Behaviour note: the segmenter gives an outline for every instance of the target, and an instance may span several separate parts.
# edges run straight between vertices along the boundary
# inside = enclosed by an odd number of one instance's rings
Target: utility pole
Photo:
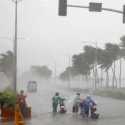
[[[14,37],[14,43],[13,47],[14,57],[14,73],[13,76],[14,74],[13,78],[14,86],[14,91],[17,92],[17,50],[18,40],[17,35],[18,37],[18,3],[22,0],[12,0],[12,1],[15,5],[15,26],[14,30],[15,28]]]
[[[17,38],[18,27],[17,16],[18,11],[17,13],[18,10],[17,5],[18,5],[18,1],[16,0],[15,3],[15,29],[14,42],[14,63],[15,67],[14,72],[14,89],[16,93],[17,91],[17,41],[18,43]]]

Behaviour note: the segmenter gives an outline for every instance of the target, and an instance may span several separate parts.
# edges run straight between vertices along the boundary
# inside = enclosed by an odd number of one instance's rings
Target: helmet
[[[55,95],[58,96],[59,96],[59,92],[56,92]]]
[[[86,98],[88,99],[91,99],[91,96],[89,95],[88,94]]]

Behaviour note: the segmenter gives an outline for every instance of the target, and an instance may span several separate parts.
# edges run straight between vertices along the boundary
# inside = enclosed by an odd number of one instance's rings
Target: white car
[[[28,92],[37,92],[37,82],[35,81],[29,81],[27,87]]]

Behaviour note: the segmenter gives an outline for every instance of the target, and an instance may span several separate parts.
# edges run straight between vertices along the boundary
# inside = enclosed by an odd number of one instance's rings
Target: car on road
[[[35,81],[29,81],[27,87],[27,91],[30,92],[37,92],[37,82]]]

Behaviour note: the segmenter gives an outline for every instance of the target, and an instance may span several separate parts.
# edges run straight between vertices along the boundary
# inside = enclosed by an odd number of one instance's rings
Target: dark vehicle
[[[35,81],[29,81],[27,87],[27,91],[30,92],[37,92],[37,82]]]
[[[97,113],[97,109],[96,106],[93,106],[91,109],[91,118],[94,119],[98,119],[99,117],[99,113]]]
[[[91,117],[94,121],[94,119],[99,119],[99,115],[100,116],[98,112],[97,114],[97,110],[96,105],[94,106],[90,109],[91,113],[90,119]],[[88,115],[85,111],[86,110],[82,110],[81,115],[83,118],[88,117],[89,117],[89,113]]]

